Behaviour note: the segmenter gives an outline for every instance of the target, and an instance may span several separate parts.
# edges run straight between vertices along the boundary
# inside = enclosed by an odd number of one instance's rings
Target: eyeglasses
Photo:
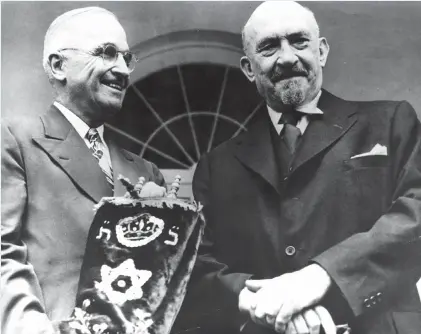
[[[102,57],[103,61],[106,66],[110,66],[114,65],[117,61],[119,54],[121,54],[130,72],[134,70],[135,66],[138,61],[137,57],[132,52],[128,51],[120,51],[113,45],[104,45],[106,46],[101,46],[97,48],[93,51],[86,51],[76,48],[62,48],[57,51],[64,51],[69,50],[81,52],[95,57]]]

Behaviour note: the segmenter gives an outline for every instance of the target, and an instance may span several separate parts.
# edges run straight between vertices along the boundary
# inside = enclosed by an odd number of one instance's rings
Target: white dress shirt
[[[298,107],[295,109],[298,111],[305,114],[324,114],[317,106],[319,100],[322,93],[321,89],[313,100],[306,104]],[[284,124],[278,124],[279,121],[282,115],[282,113],[275,111],[267,105],[269,115],[277,133],[280,134],[283,128]],[[301,132],[303,135],[309,123],[309,119],[308,116],[304,116],[297,122],[297,127]]]
[[[90,128],[85,122],[63,105],[56,101],[52,104],[58,108],[65,118],[69,121],[76,131],[84,141],[88,148],[91,149],[91,144],[87,138],[87,134]],[[103,135],[104,135],[104,124],[96,128],[98,132],[104,147],[103,157],[100,159],[99,163],[102,168],[106,168],[107,171],[111,170],[111,160],[109,151],[108,147],[105,142]]]

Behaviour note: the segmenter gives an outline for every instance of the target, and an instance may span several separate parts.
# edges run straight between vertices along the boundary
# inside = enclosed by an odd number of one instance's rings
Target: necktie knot
[[[296,126],[300,119],[301,119],[303,115],[301,112],[295,111],[287,111],[289,112],[284,112],[280,118],[278,124],[287,124],[291,125]]]
[[[96,142],[101,142],[101,138],[100,138],[98,130],[94,128],[90,128],[92,129],[89,129],[86,136],[87,136],[88,141],[92,144]]]
[[[87,134],[87,138],[91,146],[91,148],[93,152],[94,157],[98,159],[99,160],[101,159],[103,155],[102,142],[97,129],[93,128],[92,128],[90,129],[89,129]]]

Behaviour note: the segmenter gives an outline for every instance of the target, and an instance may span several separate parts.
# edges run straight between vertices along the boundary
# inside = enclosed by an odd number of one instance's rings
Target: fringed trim
[[[201,203],[195,201],[189,202],[178,199],[175,199],[163,197],[155,198],[135,199],[124,197],[103,197],[100,202],[94,205],[94,213],[107,202],[116,206],[130,206],[134,207],[140,204],[143,207],[151,207],[162,208],[166,207],[171,209],[175,206],[178,206],[182,208],[187,211],[188,210],[199,213],[203,207]]]
[[[95,334],[110,333],[107,322],[98,322],[97,314],[91,314],[81,308],[76,307],[73,312],[72,316],[68,319],[61,322],[60,325],[60,331],[66,333],[91,334]],[[149,327],[154,324],[150,313],[146,312],[141,309],[133,309],[133,313],[131,321],[125,324],[126,328],[125,333],[140,334],[150,334]]]

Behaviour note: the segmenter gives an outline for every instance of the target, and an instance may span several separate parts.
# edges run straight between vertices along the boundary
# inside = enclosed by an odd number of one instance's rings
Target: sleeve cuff
[[[347,323],[351,322],[355,318],[353,312],[346,299],[342,292],[336,283],[332,280],[332,284],[328,292],[321,302],[321,303],[331,314],[333,319],[336,324]]]

